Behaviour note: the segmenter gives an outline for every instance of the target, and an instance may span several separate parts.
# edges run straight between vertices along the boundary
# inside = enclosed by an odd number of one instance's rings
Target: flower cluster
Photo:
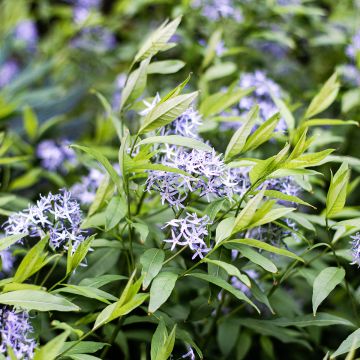
[[[9,250],[2,250],[4,251],[0,251],[1,267],[1,272],[4,273],[8,273],[12,270],[14,262],[14,258],[11,251]]]
[[[20,67],[17,61],[13,59],[9,59],[4,62],[4,63],[0,65],[0,89],[7,85],[8,84],[14,79],[19,72],[20,71]]]
[[[28,51],[34,51],[36,48],[38,41],[38,32],[36,26],[34,22],[30,20],[25,20],[23,21],[22,21],[16,26],[14,35],[15,39],[24,44]]]
[[[25,312],[19,312],[12,310],[7,307],[2,307],[0,310],[0,332],[1,336],[0,353],[8,357],[8,348],[12,349],[17,359],[29,360],[33,358],[34,351],[37,345],[34,339],[28,336],[33,330],[33,329],[29,321],[29,315]]]
[[[242,74],[239,84],[240,88],[246,89],[254,87],[255,88],[252,94],[241,99],[238,106],[239,106],[240,113],[248,112],[254,105],[259,104],[260,113],[260,118],[265,121],[279,111],[272,99],[272,95],[279,98],[281,94],[281,88],[273,80],[269,79],[263,71],[256,71],[253,73],[246,73]],[[285,131],[287,128],[285,121],[281,118],[275,130],[281,132]]]
[[[69,148],[69,142],[66,140],[55,141],[53,140],[45,140],[40,142],[37,148],[36,153],[41,162],[41,166],[45,169],[52,171],[60,171],[64,173],[67,171],[66,166],[69,165],[76,165],[76,155],[73,149]]]
[[[298,196],[301,191],[301,187],[296,183],[293,177],[289,176],[287,177],[279,178],[275,178],[266,180],[265,184],[266,184],[268,190],[276,190],[283,193],[283,194],[293,196]]]
[[[53,249],[62,247],[66,250],[71,243],[73,252],[85,238],[83,232],[80,228],[82,217],[78,202],[72,199],[70,192],[64,190],[60,193],[54,195],[50,193],[45,197],[40,196],[40,200],[36,201],[36,205],[31,205],[23,211],[14,214],[10,216],[5,224],[5,231],[7,236],[18,234],[23,234],[38,238],[43,238],[48,232],[50,237],[49,243]]]
[[[351,243],[352,247],[352,256],[353,260],[352,264],[358,264],[360,267],[360,231],[353,236],[350,237],[353,239]]]
[[[163,227],[164,228],[170,227],[171,235],[171,239],[165,239],[164,241],[171,244],[171,250],[174,250],[176,246],[188,246],[194,253],[192,259],[198,257],[203,258],[203,253],[206,253],[210,250],[206,244],[204,239],[208,234],[207,226],[211,224],[210,218],[206,215],[203,217],[199,218],[196,213],[190,214],[188,212],[186,217],[181,219],[174,219],[166,223]]]
[[[104,174],[100,171],[94,168],[92,168],[87,176],[83,176],[79,182],[73,185],[71,189],[71,194],[72,192],[74,198],[78,200],[82,205],[88,205],[92,203],[95,197],[97,190],[101,183],[104,178]]]
[[[352,60],[356,60],[356,57],[359,52],[360,54],[360,31],[359,29],[353,37],[352,36],[352,41],[350,45],[347,46],[346,51],[347,56]]]
[[[236,8],[233,0],[194,0],[192,4],[194,8],[202,8],[202,12],[203,16],[212,20],[213,21],[217,21],[222,18],[233,18],[235,21],[240,22],[244,19],[241,10],[238,8]]]
[[[73,39],[72,44],[73,47],[84,50],[89,50],[100,53],[103,53],[114,48],[116,41],[114,34],[109,30],[101,26],[87,26],[82,28],[78,36]],[[84,25],[90,14],[100,10],[102,1],[100,0],[75,0],[74,3],[73,13],[74,17],[74,22],[79,25]]]

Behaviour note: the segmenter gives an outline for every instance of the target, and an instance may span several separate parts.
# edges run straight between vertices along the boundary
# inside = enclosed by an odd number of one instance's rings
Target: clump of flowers
[[[30,20],[26,20],[22,21],[16,26],[14,35],[15,39],[22,43],[29,51],[34,51],[36,48],[38,41],[38,32],[36,26],[34,22]]]
[[[33,329],[29,321],[29,315],[25,312],[16,311],[7,307],[2,307],[0,310],[0,332],[1,336],[0,353],[5,356],[9,356],[8,352],[8,348],[12,349],[17,359],[29,360],[33,358],[35,347],[36,349],[36,341],[29,336],[33,330]]]
[[[352,247],[352,256],[353,260],[352,264],[358,264],[360,267],[360,232],[357,232],[354,236],[350,237],[353,239],[351,243]]]
[[[170,227],[171,235],[171,239],[165,239],[164,241],[171,244],[171,250],[174,250],[176,246],[188,246],[194,253],[192,259],[194,259],[198,256],[203,259],[203,254],[208,252],[210,250],[204,240],[208,233],[207,227],[212,223],[207,215],[199,218],[196,213],[189,214],[188,212],[186,217],[181,219],[174,219],[170,221],[165,224],[164,228]]]
[[[360,51],[360,30],[358,30],[352,38],[351,44],[347,46],[346,51],[347,56],[352,60],[356,60],[356,57],[357,55]]]
[[[41,162],[41,166],[45,169],[52,171],[60,171],[66,173],[67,169],[67,165],[76,165],[76,155],[73,149],[72,150],[69,146],[70,143],[66,140],[61,140],[57,141],[51,140],[45,140],[40,142],[37,148],[36,153]]]
[[[72,186],[71,190],[73,197],[77,199],[82,205],[87,205],[91,204],[95,197],[97,190],[101,183],[104,178],[104,174],[100,171],[98,169],[92,168],[88,175],[82,177],[80,181]]]
[[[35,238],[42,238],[48,233],[50,237],[49,241],[50,245],[53,249],[62,248],[67,249],[71,243],[73,252],[85,238],[84,234],[80,227],[82,216],[78,202],[72,198],[70,192],[64,190],[60,193],[54,195],[50,193],[46,196],[40,196],[40,200],[37,201],[35,205],[31,205],[26,209],[10,216],[5,224],[5,231],[7,236],[18,234],[23,234]]]
[[[12,270],[14,262],[14,258],[11,251],[9,250],[2,250],[1,252],[0,250],[1,268],[1,272],[4,273],[8,273]]]
[[[0,89],[2,88],[11,82],[16,76],[19,72],[20,71],[20,67],[17,61],[13,59],[9,59],[2,64],[0,66]]]
[[[246,73],[242,74],[239,84],[240,88],[246,89],[254,87],[255,88],[252,94],[241,99],[239,103],[239,107],[240,113],[248,112],[254,105],[259,104],[259,110],[260,118],[264,121],[266,120],[278,112],[278,109],[273,101],[271,96],[280,97],[282,88],[271,79],[266,76],[265,72],[259,70],[252,73]],[[286,123],[282,118],[276,127],[276,131],[286,131]]]
[[[240,23],[243,19],[243,16],[241,10],[235,6],[235,2],[232,0],[194,0],[192,4],[194,8],[201,8],[203,16],[210,19],[214,21],[218,21],[222,18],[231,18]]]

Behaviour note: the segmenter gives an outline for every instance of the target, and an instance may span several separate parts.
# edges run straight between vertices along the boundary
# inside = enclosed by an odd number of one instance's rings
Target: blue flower
[[[208,235],[207,227],[212,223],[207,215],[199,218],[196,213],[189,214],[188,212],[186,217],[181,219],[174,219],[170,221],[165,224],[164,228],[170,227],[171,231],[171,239],[165,239],[164,241],[171,244],[171,250],[174,250],[176,246],[188,246],[194,253],[192,259],[198,257],[203,258],[203,254],[209,252],[210,250],[203,239]]]
[[[37,201],[36,205],[30,205],[24,211],[18,212],[10,216],[5,224],[5,231],[7,236],[18,234],[26,234],[31,237],[40,238],[44,237],[48,233],[50,236],[50,245],[53,249],[62,248],[67,249],[71,243],[73,252],[85,238],[80,227],[82,219],[81,211],[78,202],[72,198],[70,192],[64,190],[59,194],[52,195],[50,192],[46,197],[40,196],[40,200]]]
[[[29,313],[12,310],[7,307],[2,307],[0,310],[0,332],[1,336],[0,353],[8,356],[8,347],[12,349],[17,359],[29,360],[33,358],[34,352],[37,345],[34,339],[29,336],[33,330],[33,329],[29,321]]]
[[[353,260],[352,264],[358,264],[360,267],[360,232],[358,232],[353,236],[350,237],[353,239],[351,243],[352,247],[352,256]]]

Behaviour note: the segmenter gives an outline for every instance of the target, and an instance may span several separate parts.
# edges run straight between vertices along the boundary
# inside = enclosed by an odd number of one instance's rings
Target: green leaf
[[[112,180],[117,187],[119,194],[123,193],[122,189],[122,185],[120,176],[118,175],[113,167],[107,158],[102,154],[98,151],[88,147],[77,145],[72,145],[70,146],[81,150],[88,154],[94,158],[101,163],[102,167],[103,166],[110,176]]]
[[[316,96],[314,97],[305,113],[305,118],[310,118],[319,113],[323,111],[331,105],[336,98],[340,87],[336,71],[327,81]]]
[[[290,131],[294,129],[295,127],[295,121],[294,117],[289,109],[285,103],[282,99],[278,98],[271,93],[272,98],[277,108],[278,108],[282,118],[284,119],[286,123],[288,128]]]
[[[50,341],[45,345],[35,351],[34,358],[34,360],[51,360],[56,359],[58,355],[62,352],[63,345],[64,345],[67,338],[70,334],[70,331],[64,331],[63,333],[57,336]]]
[[[222,30],[216,30],[211,36],[209,40],[208,45],[205,52],[204,58],[202,64],[202,68],[206,68],[212,61],[216,55],[216,48],[219,43],[220,43],[222,35]]]
[[[314,317],[318,307],[323,301],[337,285],[341,283],[345,276],[345,271],[343,268],[333,267],[328,267],[321,271],[317,276],[314,281],[313,287],[312,304]]]
[[[257,221],[250,224],[249,227],[255,227],[269,223],[274,221],[287,215],[295,210],[296,210],[296,208],[292,208],[281,207],[273,209],[272,209],[265,214]]]
[[[163,250],[159,249],[148,249],[141,255],[140,259],[140,263],[142,266],[142,276],[144,276],[143,283],[143,290],[147,289],[151,282],[158,274],[162,268],[162,264],[165,258],[165,254]]]
[[[80,244],[76,249],[74,253],[72,253],[72,246],[69,247],[68,252],[67,262],[66,275],[68,275],[76,269],[80,264],[83,260],[87,254],[90,248],[91,244],[94,239],[95,235],[92,235],[86,239],[82,242]]]
[[[105,175],[98,188],[96,191],[95,197],[93,201],[90,206],[88,213],[88,217],[96,213],[103,205],[106,199],[113,191],[114,186],[112,182],[110,182],[110,178],[108,174],[105,174]]]
[[[115,301],[118,299],[117,298],[110,294],[106,292],[96,288],[93,288],[89,286],[84,286],[67,284],[62,288],[57,289],[52,293],[57,293],[62,292],[69,293],[93,299],[109,304],[109,300]]]
[[[240,128],[235,132],[230,141],[226,149],[225,156],[225,160],[227,161],[240,153],[243,149],[245,145],[247,139],[254,125],[259,113],[259,108],[256,104],[249,112],[244,120],[244,121]]]
[[[210,81],[222,78],[221,79],[234,73],[237,69],[236,65],[232,62],[221,62],[223,63],[216,64],[208,68],[205,72],[203,77],[205,81]]]
[[[150,74],[172,74],[177,72],[185,66],[184,62],[180,60],[165,60],[163,61],[159,61],[153,62],[148,66],[147,73]]]
[[[198,95],[198,92],[192,92],[192,93],[180,95],[170,98],[164,102],[158,103],[145,117],[143,124],[139,130],[139,134],[143,134],[155,130],[168,124],[174,120],[184,112]]]
[[[236,103],[240,101],[240,99],[246,96],[251,93],[254,89],[239,89],[234,91],[231,87],[227,92],[219,92],[211,95],[205,98],[203,102],[200,104],[199,111],[206,118],[218,114],[222,112]]]
[[[181,17],[177,17],[176,19],[169,23],[165,22],[148,37],[139,50],[135,56],[134,62],[150,57],[154,56],[157,52],[162,50],[166,44],[174,34],[178,26],[181,21]]]
[[[278,318],[274,320],[267,320],[267,322],[271,323],[277,326],[284,327],[294,326],[301,328],[311,326],[315,326],[320,327],[324,326],[339,325],[354,327],[356,326],[348,320],[331,314],[323,313],[317,313],[315,317],[314,314],[302,315],[292,319],[282,318]]]
[[[176,324],[170,334],[168,335],[165,322],[161,316],[159,323],[155,332],[152,338],[151,345],[151,360],[167,360],[171,354],[174,344],[175,340],[175,336]]]
[[[42,168],[34,168],[29,171],[23,175],[16,178],[10,183],[9,190],[13,190],[11,191],[18,190],[28,188],[32,186],[38,182],[42,172]]]
[[[238,268],[231,264],[229,264],[223,261],[208,259],[210,258],[204,258],[203,261],[220,267],[226,271],[227,272],[229,276],[234,276],[236,277],[246,285],[251,288],[251,284],[250,281],[246,275],[242,275],[239,270]]]
[[[347,189],[350,177],[350,171],[348,167],[347,163],[343,163],[334,176],[332,177],[326,201],[326,217],[330,218],[338,213],[342,210],[344,206],[346,201]]]
[[[231,231],[231,235],[242,230],[248,227],[251,223],[256,211],[264,196],[265,190],[265,186],[261,191],[252,198],[250,199],[246,205],[235,219],[234,225]]]
[[[360,329],[357,329],[357,330],[350,334],[340,345],[335,352],[331,355],[331,359],[333,359],[337,357],[338,356],[345,354],[349,352],[353,349],[358,349],[360,346]]]
[[[105,212],[105,217],[106,221],[105,226],[106,231],[108,231],[114,228],[125,216],[127,212],[127,205],[126,201],[122,198],[118,196],[114,196],[111,200],[108,205]]]
[[[241,291],[236,289],[231,285],[224,280],[207,274],[199,273],[191,273],[186,275],[187,276],[191,276],[205,281],[209,283],[211,283],[222,288],[227,291],[233,295],[238,299],[246,302],[256,309],[260,314],[260,311],[256,305],[242,292]]]
[[[170,296],[175,286],[178,275],[170,272],[162,272],[156,276],[152,283],[150,290],[150,296],[149,307],[148,312],[153,313],[158,309],[159,309],[161,305],[165,303]]]
[[[242,256],[246,257],[248,259],[253,263],[258,265],[267,271],[272,273],[276,273],[279,271],[278,270],[275,264],[267,258],[259,253],[259,252],[252,250],[251,248],[234,243],[229,243],[230,247],[235,249],[241,252]]]
[[[0,294],[0,302],[1,304],[17,306],[27,310],[50,311],[61,311],[65,312],[70,311],[80,311],[79,307],[62,297],[53,295],[44,291],[30,290],[19,290]]]
[[[29,138],[29,139],[33,140],[35,139],[37,135],[38,125],[38,120],[36,115],[32,109],[28,106],[25,106],[23,110],[23,121],[25,130]]]
[[[221,221],[218,225],[216,229],[216,233],[215,240],[216,244],[218,244],[227,238],[231,236],[233,227],[234,227],[235,219],[234,217],[230,217]]]
[[[0,239],[0,251],[7,249],[12,245],[17,242],[29,234],[25,233],[21,233],[23,234],[16,234],[9,236],[1,238]]]
[[[77,341],[68,341],[63,345],[62,352],[66,352],[66,356],[81,354],[95,353],[96,352],[102,349],[109,344],[101,342],[89,341],[82,341],[78,343]]]
[[[121,102],[120,109],[122,109],[127,102],[131,102],[135,100],[141,95],[144,90],[146,86],[147,76],[147,68],[151,59],[149,57],[141,62],[139,68],[133,71],[128,77],[124,88],[121,95]]]
[[[338,119],[310,119],[312,120],[308,120],[303,123],[303,126],[311,127],[312,126],[325,126],[352,125],[359,126],[359,122],[354,120],[348,120],[346,121]]]
[[[181,146],[188,147],[194,149],[206,151],[212,151],[212,148],[208,145],[199,140],[192,138],[185,137],[177,135],[170,135],[166,136],[158,136],[150,137],[140,141],[137,145],[138,146],[145,145],[143,144],[163,143]]]
[[[276,113],[262,124],[259,127],[255,132],[248,137],[245,144],[243,149],[241,150],[244,152],[255,149],[272,138],[273,134],[274,131],[279,121],[280,117],[281,116],[277,113]]]
[[[46,236],[37,243],[28,251],[23,259],[19,265],[14,276],[14,282],[18,282],[20,283],[24,281],[37,272],[45,265],[49,262],[46,260],[48,253],[44,251],[46,245],[48,244],[49,236]]]
[[[225,242],[228,243],[234,243],[246,245],[260,249],[273,253],[287,257],[295,259],[299,261],[304,262],[302,258],[295,254],[285,249],[279,248],[271,245],[262,241],[254,239],[237,239],[235,240],[230,240]]]
[[[296,203],[315,208],[315,207],[299,198],[297,196],[289,195],[285,194],[280,191],[274,190],[267,190],[265,191],[265,195],[266,197],[275,198],[281,200],[288,201],[286,202]]]

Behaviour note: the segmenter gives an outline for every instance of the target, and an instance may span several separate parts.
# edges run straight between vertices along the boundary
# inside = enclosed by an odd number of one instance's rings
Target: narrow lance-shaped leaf
[[[184,112],[190,105],[197,96],[199,92],[194,92],[189,94],[179,95],[168,99],[167,101],[158,103],[145,117],[144,122],[139,131],[139,134],[143,134],[159,128],[168,124],[174,120]]]
[[[23,117],[24,127],[29,138],[32,140],[36,138],[38,127],[38,120],[36,115],[32,109],[28,106],[26,106],[23,111]]]
[[[162,49],[174,34],[181,20],[181,17],[179,17],[167,24],[167,22],[164,23],[148,37],[135,56],[134,62],[144,59],[151,56],[154,56],[157,52],[162,50]]]
[[[350,171],[348,167],[347,163],[343,163],[336,173],[331,179],[331,181],[326,201],[326,213],[327,219],[335,215],[342,210],[346,202],[347,188],[349,182],[350,176]]]
[[[225,160],[228,160],[237,155],[241,152],[245,145],[247,139],[254,125],[257,118],[258,118],[259,108],[258,106],[254,106],[247,115],[243,123],[239,129],[235,133],[232,137],[226,149],[225,156]]]
[[[165,254],[163,250],[159,249],[148,249],[142,254],[140,258],[140,262],[142,266],[142,275],[144,276],[143,283],[143,290],[146,290],[153,278],[158,275],[162,267],[162,264],[165,258]]]
[[[336,286],[341,283],[345,276],[345,271],[343,268],[333,267],[328,267],[321,271],[315,279],[314,281],[313,288],[312,302],[313,310],[313,314],[315,315],[319,306]]]
[[[319,113],[323,111],[331,105],[336,98],[340,87],[336,71],[327,81],[316,96],[312,100],[305,114],[305,118],[310,118]]]

